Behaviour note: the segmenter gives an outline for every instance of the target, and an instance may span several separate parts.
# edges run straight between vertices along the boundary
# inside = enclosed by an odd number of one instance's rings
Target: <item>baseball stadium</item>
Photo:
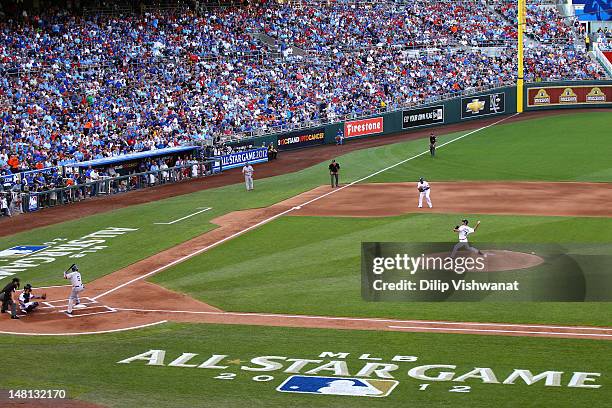
[[[612,407],[612,31],[612,3],[608,0],[230,0],[204,1],[0,0],[0,357],[0,407],[118,408],[123,407]]]

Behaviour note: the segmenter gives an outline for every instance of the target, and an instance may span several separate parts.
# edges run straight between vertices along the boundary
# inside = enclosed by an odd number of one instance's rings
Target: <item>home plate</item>
[[[85,304],[79,304],[72,307],[75,309],[83,309],[87,307]]]

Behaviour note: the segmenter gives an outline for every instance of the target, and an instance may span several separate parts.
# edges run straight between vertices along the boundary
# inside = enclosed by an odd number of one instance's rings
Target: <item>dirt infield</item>
[[[7,315],[0,317],[0,333],[43,335],[63,334],[70,335],[123,331],[163,323],[167,321],[319,328],[457,333],[495,335],[582,338],[612,340],[612,327],[586,327],[496,323],[425,321],[390,319],[227,312],[179,293],[173,292],[143,279],[267,222],[284,215],[350,216],[367,217],[433,211],[429,209],[417,209],[414,183],[356,185],[335,190],[322,186],[266,208],[234,212],[213,220],[219,227],[198,237],[87,284],[83,299],[84,308],[76,310],[72,318],[64,314],[69,287],[56,287],[45,289],[49,298],[37,312],[18,321],[9,320]],[[582,203],[570,195],[579,190],[573,183],[528,183],[529,189],[525,188],[526,183],[432,183],[432,197],[435,211],[450,213],[465,213],[466,203],[455,200],[458,192],[470,191],[471,212],[502,214],[516,214],[550,215],[550,208],[554,207],[554,215],[582,215]],[[604,204],[612,201],[612,184],[593,183],[589,187],[591,197],[597,197],[589,205],[589,216],[612,216],[612,210]],[[525,191],[541,191],[540,202],[525,203]],[[500,191],[492,195],[490,191]]]
[[[298,216],[347,216],[360,217],[393,216],[415,212],[424,213],[493,214],[506,215],[580,216],[612,217],[612,183],[536,182],[434,182],[431,187],[431,197],[434,208],[417,208],[418,194],[415,183],[385,183],[357,184],[310,204],[291,214]],[[590,196],[585,201],[584,192],[587,188]],[[319,191],[324,192],[327,187],[320,187]]]
[[[233,169],[216,176],[145,189],[108,197],[102,197],[68,205],[45,209],[39,212],[11,218],[0,218],[0,237],[6,236],[40,227],[77,219],[91,215],[110,211],[130,206],[186,194],[198,191],[243,182],[240,169]],[[304,169],[342,154],[357,150],[427,137],[432,129],[421,129],[415,131],[392,135],[352,140],[343,146],[327,145],[280,153],[277,161],[257,165],[257,179],[280,175]],[[546,110],[529,112],[507,119],[504,123],[509,123],[554,115],[563,115],[583,112],[610,111],[606,109],[573,109],[571,110]],[[442,126],[433,129],[438,134],[476,129],[494,123],[504,116],[497,117]],[[428,143],[424,142],[424,151]]]

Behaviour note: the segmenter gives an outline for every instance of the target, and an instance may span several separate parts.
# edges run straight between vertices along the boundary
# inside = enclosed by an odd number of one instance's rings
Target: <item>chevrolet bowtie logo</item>
[[[485,108],[485,102],[478,99],[472,99],[472,102],[468,103],[466,107],[467,107],[466,112],[470,112],[470,111],[475,114],[476,113],[480,112],[481,110]]]

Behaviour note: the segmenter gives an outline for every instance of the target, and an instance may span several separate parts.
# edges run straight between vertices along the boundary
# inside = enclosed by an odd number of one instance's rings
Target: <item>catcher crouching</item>
[[[18,299],[20,308],[22,313],[27,314],[31,313],[39,306],[39,302],[34,301],[35,299],[39,299],[46,300],[46,294],[42,294],[41,296],[37,296],[32,293],[32,284],[26,284],[23,290]]]

